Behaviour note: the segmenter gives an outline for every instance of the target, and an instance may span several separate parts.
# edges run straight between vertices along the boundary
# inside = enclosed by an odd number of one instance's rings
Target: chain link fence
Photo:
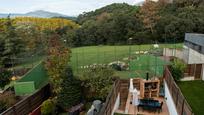
[[[125,78],[134,77],[145,77],[144,73],[148,72],[153,76],[161,76],[163,75],[164,65],[170,64],[163,53],[164,48],[175,48],[182,47],[182,44],[149,44],[145,45],[132,45],[118,46],[120,45],[110,46],[103,45],[87,47],[73,48],[72,51],[72,55],[70,64],[76,74],[81,74],[84,70],[96,66],[94,65],[108,66],[112,66],[117,65],[113,68],[116,69],[116,74]],[[121,66],[118,68],[116,67]]]

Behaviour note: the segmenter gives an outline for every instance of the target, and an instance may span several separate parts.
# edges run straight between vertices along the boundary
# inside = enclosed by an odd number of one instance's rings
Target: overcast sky
[[[31,11],[39,10],[43,10],[65,14],[71,16],[76,16],[84,12],[91,11],[109,4],[114,3],[122,3],[124,2],[132,5],[140,2],[144,0],[0,0],[0,13],[25,13]]]

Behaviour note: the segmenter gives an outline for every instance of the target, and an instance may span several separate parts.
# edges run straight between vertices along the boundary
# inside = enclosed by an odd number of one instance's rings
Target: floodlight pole
[[[114,50],[115,62],[116,60],[116,45],[114,43]],[[118,61],[118,60],[117,59],[117,61]]]
[[[130,70],[130,64],[131,60],[130,62],[131,54],[131,50],[132,38],[130,38],[128,39],[129,43],[129,72]]]
[[[32,69],[34,67],[34,63],[33,56],[35,55],[31,55],[32,61]]]
[[[174,38],[174,48],[175,52],[174,53],[175,55],[174,56],[176,57],[176,46],[175,41],[176,43],[176,38]]]
[[[97,47],[97,64],[99,64],[99,44]]]
[[[84,52],[84,48],[82,48],[83,55],[82,53],[83,57],[83,66],[85,66],[84,62],[85,64],[85,57]]]
[[[77,74],[78,72],[78,52],[76,52],[76,63],[77,67],[76,65],[77,69]]]

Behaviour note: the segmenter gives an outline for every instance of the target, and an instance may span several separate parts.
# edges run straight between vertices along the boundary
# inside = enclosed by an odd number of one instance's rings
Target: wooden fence
[[[116,80],[112,88],[110,93],[109,94],[106,99],[106,101],[99,113],[99,115],[111,115],[112,111],[114,107],[114,105],[116,101],[120,88],[120,80]]]
[[[169,71],[168,67],[165,68],[164,77],[166,82],[169,89],[170,93],[172,97],[178,113],[180,115],[194,115],[194,114],[191,108],[187,102],[180,89],[175,82],[172,76],[170,71]]]
[[[39,106],[40,106],[42,102],[48,98],[49,98],[50,94],[50,87],[48,83],[47,85],[40,89],[36,92],[30,96],[25,98],[17,103],[13,106],[8,109],[2,113],[0,115],[26,115],[33,111],[35,109]]]
[[[130,81],[127,79],[120,79],[116,80],[113,86],[111,91],[108,96],[107,95],[106,101],[98,115],[111,115],[111,114],[113,111],[116,100],[119,93],[120,93],[120,102],[119,109],[125,111],[126,107],[127,98],[128,98],[129,89],[129,85]],[[134,87],[137,87],[135,88],[140,89],[140,79],[134,79],[133,82]]]

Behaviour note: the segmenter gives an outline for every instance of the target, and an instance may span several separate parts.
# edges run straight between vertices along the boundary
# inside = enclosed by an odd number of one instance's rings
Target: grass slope
[[[187,81],[185,82],[179,82],[178,85],[180,88],[187,101],[190,105],[192,108],[195,115],[204,115],[204,111],[203,107],[204,101],[204,81]]]

